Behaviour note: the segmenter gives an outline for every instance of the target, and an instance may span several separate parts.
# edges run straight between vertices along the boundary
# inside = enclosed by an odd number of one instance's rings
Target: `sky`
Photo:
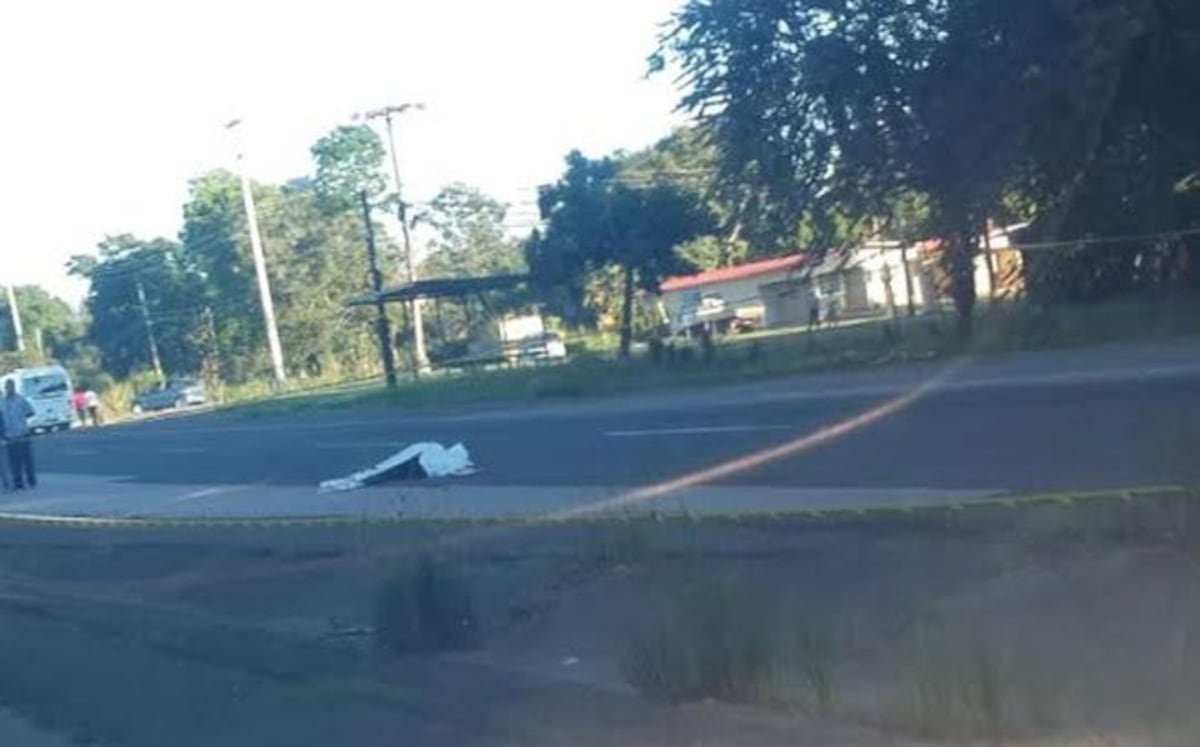
[[[72,254],[90,253],[105,235],[177,236],[189,179],[214,168],[231,167],[233,147],[224,123],[240,117],[248,171],[255,180],[278,182],[312,171],[309,148],[321,135],[362,111],[387,104],[420,101],[428,108],[405,115],[397,128],[406,200],[424,202],[446,183],[465,181],[510,204],[509,227],[517,232],[535,219],[534,188],[559,176],[564,155],[575,147],[590,155],[646,146],[685,121],[674,109],[679,96],[668,76],[645,77],[646,57],[654,48],[656,33],[681,0],[306,0],[302,3],[261,0],[41,0],[7,6],[0,32],[0,236],[0,283],[37,284],[77,304],[87,288],[63,269]]]

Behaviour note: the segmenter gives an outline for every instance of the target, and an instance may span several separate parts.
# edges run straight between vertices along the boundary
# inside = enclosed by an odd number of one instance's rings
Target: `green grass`
[[[697,345],[677,342],[674,354],[654,362],[644,349],[630,361],[614,361],[605,336],[598,336],[575,347],[587,350],[565,363],[457,371],[439,371],[387,391],[380,382],[363,381],[301,390],[273,396],[263,387],[228,392],[227,400],[249,415],[359,406],[424,406],[512,400],[573,399],[648,390],[752,380],[799,373],[850,369],[940,358],[963,353],[980,354],[1073,347],[1134,340],[1142,341],[1200,334],[1200,303],[1190,298],[1154,302],[1131,300],[1084,306],[1045,307],[1025,301],[993,306],[982,302],[976,314],[973,338],[966,344],[957,337],[955,317],[949,312],[929,313],[913,317],[848,322],[836,328],[816,330],[771,330],[719,340],[709,361]]]

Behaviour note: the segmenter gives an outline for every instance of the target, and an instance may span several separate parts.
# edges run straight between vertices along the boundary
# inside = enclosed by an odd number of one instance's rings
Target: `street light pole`
[[[398,206],[397,215],[401,229],[407,278],[410,285],[418,280],[413,256],[411,238],[407,215],[406,204],[402,195],[402,185],[393,124],[394,117],[411,110],[424,110],[424,103],[404,103],[384,107],[366,112],[365,117],[369,120],[382,117],[386,125],[386,132],[391,160]],[[411,313],[414,347],[413,353],[414,373],[428,371],[430,367],[426,349],[423,325],[421,302],[420,297],[414,297],[411,302]]]
[[[275,390],[282,390],[286,383],[286,375],[281,344],[276,323],[275,314],[266,267],[256,209],[251,190],[251,185],[244,164],[243,150],[240,146],[235,149],[243,201],[247,221],[253,259],[273,370]],[[240,124],[240,118],[227,123],[226,128],[231,130]]]
[[[9,282],[6,287],[7,302],[8,306],[15,338],[15,345],[18,352],[25,352],[25,342],[21,317],[13,284]]]

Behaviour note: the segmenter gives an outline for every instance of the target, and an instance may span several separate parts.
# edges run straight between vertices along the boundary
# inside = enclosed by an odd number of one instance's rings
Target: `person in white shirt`
[[[85,399],[86,409],[91,421],[92,426],[97,426],[101,425],[101,415],[100,411],[101,405],[100,399],[95,391],[91,389],[87,389],[85,393]]]
[[[12,473],[12,482],[14,490],[23,490],[26,486],[33,489],[37,483],[32,452],[31,433],[28,420],[34,413],[33,407],[26,398],[16,392],[15,382],[11,379],[5,381],[5,393],[0,410],[3,416],[4,434],[9,465]]]

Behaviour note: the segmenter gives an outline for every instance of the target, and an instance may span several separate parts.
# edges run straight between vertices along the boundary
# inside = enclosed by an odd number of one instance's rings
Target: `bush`
[[[770,616],[757,609],[754,601],[728,583],[717,583],[695,589],[684,596],[671,624],[659,626],[634,639],[630,644],[622,663],[623,672],[630,683],[648,697],[675,702],[711,698],[737,702],[762,700],[769,694],[772,677],[779,651],[779,637]]]
[[[466,581],[458,571],[447,564],[427,556],[422,556],[413,567],[401,569],[383,584],[376,606],[376,637],[380,645],[396,654],[421,653],[472,648],[479,643],[478,621],[472,595]]]
[[[834,674],[837,654],[837,641],[830,627],[825,625],[809,624],[800,626],[796,640],[797,656],[801,674],[805,685],[811,693],[813,705],[818,712],[826,715],[832,711],[836,695]]]

